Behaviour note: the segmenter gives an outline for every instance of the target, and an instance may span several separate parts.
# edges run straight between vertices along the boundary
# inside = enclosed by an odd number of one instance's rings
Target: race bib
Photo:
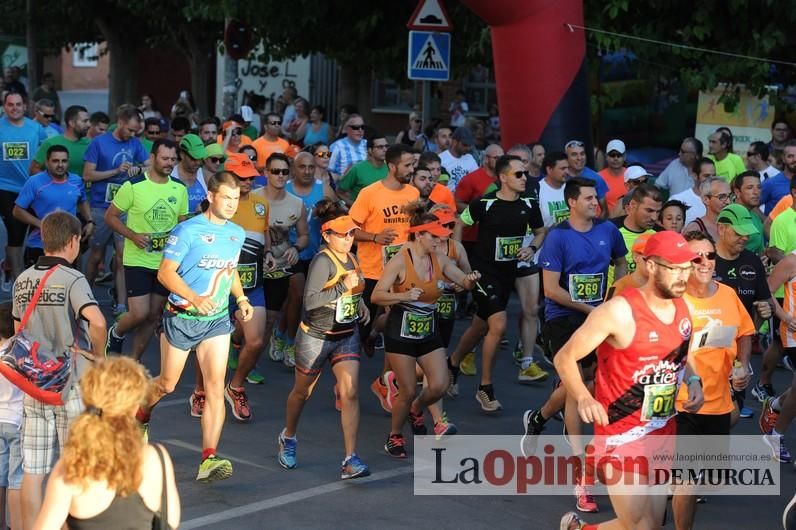
[[[286,269],[275,269],[277,270],[265,272],[262,278],[271,280],[284,278],[293,274]]]
[[[673,384],[649,384],[644,386],[644,398],[641,410],[641,422],[653,422],[659,424],[665,424],[667,420],[675,415],[675,401],[677,385]]]
[[[108,183],[106,188],[105,199],[106,202],[111,203],[119,189],[120,189],[122,185],[117,183]]]
[[[402,321],[400,336],[405,339],[416,340],[426,339],[432,335],[434,331],[434,313],[417,313],[409,311],[404,311]]]
[[[513,261],[517,259],[517,254],[522,246],[523,236],[519,236],[515,237],[497,237],[495,240],[495,261],[500,261],[504,262],[509,261]]]
[[[3,161],[29,160],[29,142],[3,142],[2,146],[3,156]]]
[[[335,320],[337,323],[344,324],[348,324],[357,320],[359,303],[362,297],[361,293],[352,295],[345,295],[339,298],[336,303]]]
[[[168,238],[169,234],[168,232],[160,232],[158,233],[153,233],[149,234],[149,239],[146,246],[146,252],[163,252]]]
[[[604,277],[604,273],[598,273],[594,274],[569,274],[569,293],[573,302],[590,303],[601,301],[604,297],[603,289]]]
[[[395,245],[386,245],[382,247],[383,259],[383,263],[386,265],[389,260],[396,254],[399,252],[402,247],[402,244],[397,244]]]
[[[257,263],[239,263],[237,269],[243,289],[251,289],[256,286],[258,267]]]
[[[570,212],[569,209],[560,209],[562,210],[557,210],[553,212],[553,218],[555,224],[568,220],[570,216]]]
[[[453,319],[456,306],[456,296],[453,294],[443,294],[437,299],[436,306],[436,312],[438,313],[439,317],[448,320]]]

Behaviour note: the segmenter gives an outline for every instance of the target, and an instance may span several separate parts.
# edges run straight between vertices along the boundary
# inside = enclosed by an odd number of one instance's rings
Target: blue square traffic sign
[[[449,77],[450,63],[450,34],[420,31],[409,31],[408,70],[408,79],[415,80],[447,81]]]

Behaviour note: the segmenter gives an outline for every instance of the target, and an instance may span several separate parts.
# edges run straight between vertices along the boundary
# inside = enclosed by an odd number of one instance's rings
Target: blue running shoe
[[[284,435],[284,428],[280,433],[278,439],[279,446],[278,459],[280,465],[286,469],[292,469],[296,468],[297,464],[296,456],[297,438],[289,438]]]
[[[742,407],[740,410],[740,418],[752,418],[754,415],[754,410],[748,407]]]
[[[368,465],[361,461],[361,459],[354,453],[343,461],[341,467],[341,479],[351,479],[370,475],[370,471]]]

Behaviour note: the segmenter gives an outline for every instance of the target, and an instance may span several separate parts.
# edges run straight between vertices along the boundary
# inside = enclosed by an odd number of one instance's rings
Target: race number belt
[[[362,293],[342,296],[336,300],[335,321],[340,324],[348,324],[357,320],[359,303],[362,298]]]
[[[590,303],[602,301],[604,297],[603,289],[604,277],[604,273],[598,273],[594,274],[569,274],[569,294],[573,302]]]
[[[641,422],[650,422],[661,425],[666,423],[666,421],[675,415],[675,401],[677,385],[673,384],[649,384],[644,386],[644,398],[641,410]]]
[[[436,312],[438,313],[439,317],[448,320],[453,319],[456,306],[456,296],[453,294],[443,294],[437,299],[436,306]]]
[[[146,252],[162,252],[164,249],[170,232],[159,232],[149,234],[149,238],[146,245]]]
[[[419,340],[426,339],[432,336],[434,332],[434,312],[423,313],[410,311],[407,310],[403,312],[400,335],[402,339]]]
[[[399,252],[402,247],[402,244],[396,244],[394,245],[386,245],[382,247],[383,262],[385,266],[389,260],[396,254]]]
[[[504,262],[509,261],[516,261],[519,250],[522,246],[523,236],[517,236],[515,237],[497,237],[495,240],[495,261],[500,261]]]
[[[3,142],[2,147],[3,161],[29,160],[29,142]]]
[[[122,184],[114,183],[108,183],[106,188],[105,199],[106,202],[111,203],[119,189],[121,188]]]
[[[258,264],[256,263],[239,263],[237,269],[240,278],[242,289],[251,289],[256,286],[258,269]]]

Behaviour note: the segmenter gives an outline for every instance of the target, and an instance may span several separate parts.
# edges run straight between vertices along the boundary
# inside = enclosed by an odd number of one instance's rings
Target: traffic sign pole
[[[406,27],[410,30],[409,37],[407,74],[409,79],[422,80],[422,120],[425,125],[431,120],[431,80],[447,81],[449,77],[450,63],[450,34],[440,32],[449,32],[453,29],[449,17],[441,0],[420,0]]]

